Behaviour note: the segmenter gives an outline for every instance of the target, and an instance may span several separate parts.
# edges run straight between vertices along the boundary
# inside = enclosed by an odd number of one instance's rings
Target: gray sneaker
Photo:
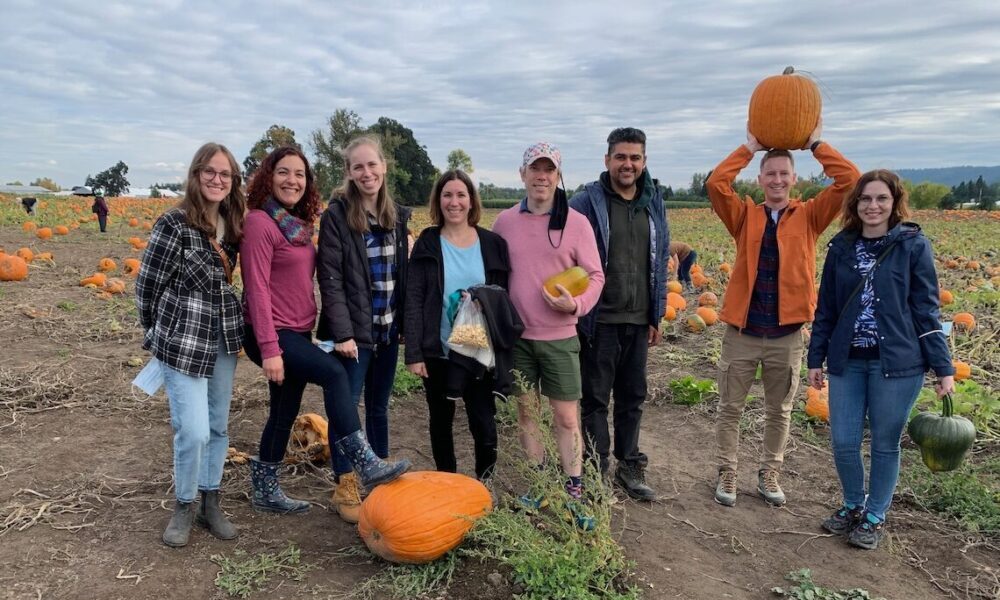
[[[785,496],[778,482],[778,471],[771,469],[761,469],[758,474],[758,491],[765,501],[774,506],[781,506],[785,504],[786,500]]]
[[[842,507],[822,523],[822,528],[831,533],[838,535],[847,536],[861,521],[863,513],[860,508],[849,509],[846,507]]]
[[[726,506],[734,506],[736,502],[737,492],[736,484],[737,480],[737,475],[735,471],[723,469],[719,471],[717,484],[715,492],[715,501],[720,504]]]

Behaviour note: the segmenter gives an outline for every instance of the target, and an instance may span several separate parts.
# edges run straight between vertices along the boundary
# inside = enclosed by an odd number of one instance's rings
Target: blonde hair
[[[345,199],[348,226],[357,233],[363,233],[369,230],[368,220],[364,210],[362,194],[350,176],[351,166],[351,154],[358,148],[366,145],[374,149],[383,165],[387,164],[383,150],[377,138],[370,136],[361,136],[350,141],[342,152],[344,160],[344,182],[337,191],[336,195]],[[389,230],[394,230],[397,222],[397,208],[388,190],[387,177],[387,172],[377,193],[374,218],[380,226]]]

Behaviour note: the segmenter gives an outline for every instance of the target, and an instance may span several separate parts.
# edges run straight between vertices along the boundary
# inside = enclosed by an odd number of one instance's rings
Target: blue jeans
[[[337,355],[348,374],[352,396],[355,407],[359,403],[363,389],[365,401],[365,430],[368,441],[374,452],[381,458],[387,458],[389,454],[389,443],[388,408],[394,382],[399,348],[398,341],[385,344],[379,344],[374,348],[359,348],[357,361]],[[337,448],[331,448],[333,466],[336,476],[352,471],[351,464]]]
[[[692,267],[695,263],[697,258],[697,252],[692,249],[686,258],[679,261],[678,270],[678,280],[683,283],[691,283],[691,277],[690,272]]]
[[[237,355],[225,353],[225,341],[221,339],[212,377],[208,378],[192,377],[163,364],[164,382],[169,401],[173,439],[175,494],[177,501],[186,503],[195,501],[198,490],[218,490],[222,479],[223,467],[229,445],[227,429]]]
[[[831,434],[835,465],[842,485],[844,503],[864,508],[874,516],[884,520],[892,499],[898,478],[900,461],[900,438],[924,379],[923,374],[905,377],[884,377],[879,360],[849,359],[843,375],[829,375],[829,399]],[[865,492],[865,473],[861,450],[866,415],[871,433],[871,458],[867,502]]]

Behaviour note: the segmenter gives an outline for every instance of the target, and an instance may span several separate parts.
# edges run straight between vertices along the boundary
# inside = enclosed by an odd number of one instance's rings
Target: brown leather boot
[[[335,490],[331,496],[331,502],[335,506],[340,517],[346,522],[354,524],[358,523],[359,519],[361,504],[358,477],[353,471],[340,476],[340,480]]]

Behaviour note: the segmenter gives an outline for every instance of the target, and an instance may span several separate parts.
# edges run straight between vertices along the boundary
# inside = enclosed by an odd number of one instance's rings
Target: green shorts
[[[567,339],[546,341],[520,339],[515,343],[513,359],[514,368],[521,376],[519,390],[522,394],[530,390],[540,390],[541,394],[551,399],[576,401],[582,397],[581,375],[579,358],[580,342],[577,335]]]

